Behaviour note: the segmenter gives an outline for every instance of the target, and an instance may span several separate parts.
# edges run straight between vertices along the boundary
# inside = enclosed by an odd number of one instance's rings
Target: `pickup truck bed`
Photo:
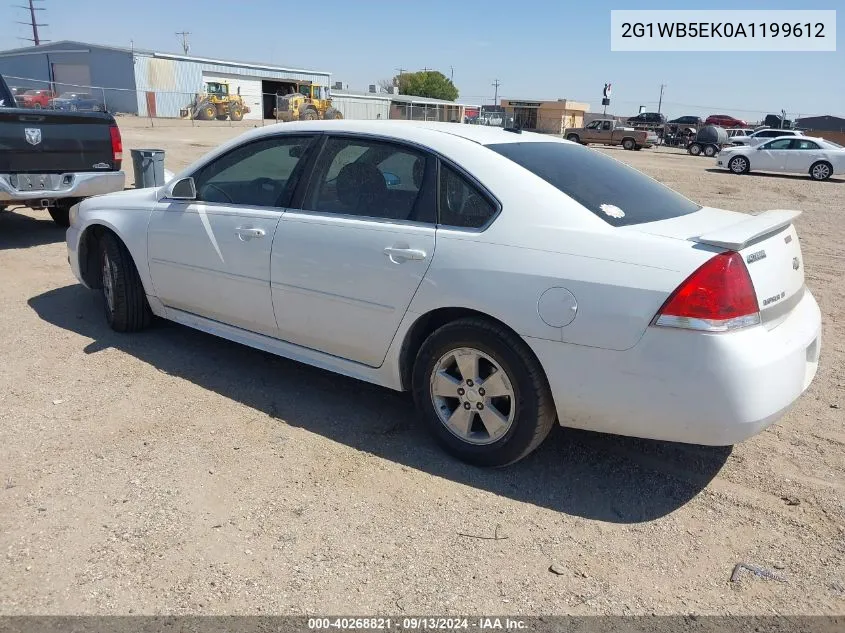
[[[34,110],[5,106],[15,103],[0,76],[0,180],[0,208],[16,204],[36,208],[46,208],[57,223],[66,227],[70,206],[87,197],[122,190],[125,184],[125,175],[122,171],[122,141],[114,118],[109,113],[70,113],[47,110]]]

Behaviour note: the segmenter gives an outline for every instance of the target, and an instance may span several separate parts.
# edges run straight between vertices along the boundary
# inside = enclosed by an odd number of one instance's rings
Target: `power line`
[[[189,36],[192,34],[189,32],[184,31],[180,32],[176,32],[175,34],[181,37],[182,43],[182,47],[185,55],[188,55],[190,49]]]
[[[31,41],[35,46],[39,46],[42,42],[49,42],[49,40],[42,40],[39,35],[38,27],[44,27],[49,25],[38,23],[36,19],[36,11],[44,11],[44,7],[39,7],[34,4],[37,2],[43,2],[43,0],[28,0],[28,5],[13,5],[17,8],[28,10],[30,15],[30,21],[17,23],[32,27],[32,38],[18,38],[27,41]]]
[[[494,105],[498,105],[498,90],[501,83],[498,79],[494,79],[494,81],[491,85],[495,88],[494,97]]]

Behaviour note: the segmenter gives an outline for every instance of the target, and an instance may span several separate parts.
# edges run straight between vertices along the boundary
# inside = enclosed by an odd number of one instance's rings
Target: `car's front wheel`
[[[730,171],[736,174],[743,174],[747,173],[750,169],[750,165],[748,159],[743,156],[736,156],[731,159],[728,164]]]
[[[539,446],[549,433],[556,418],[555,408],[544,372],[526,344],[515,334],[498,324],[478,318],[467,318],[451,322],[434,331],[424,343],[416,359],[413,374],[413,390],[416,403],[430,430],[447,451],[462,460],[475,465],[491,467],[504,466],[520,460]]]
[[[144,329],[151,322],[151,314],[143,286],[131,256],[125,245],[113,233],[105,233],[100,240],[101,283],[105,306],[106,319],[111,328],[119,332],[132,332]]]

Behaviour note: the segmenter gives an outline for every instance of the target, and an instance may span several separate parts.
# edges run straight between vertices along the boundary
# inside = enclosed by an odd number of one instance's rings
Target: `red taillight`
[[[110,133],[113,156],[113,161],[116,169],[120,170],[123,156],[122,138],[118,127],[116,125],[110,127]]]
[[[653,321],[654,325],[720,332],[760,323],[759,307],[752,281],[741,255],[737,252],[729,251],[717,255],[706,262],[684,281],[669,297]]]

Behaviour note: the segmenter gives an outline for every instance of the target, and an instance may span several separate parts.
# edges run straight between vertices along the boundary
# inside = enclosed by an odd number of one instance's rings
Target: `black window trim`
[[[347,131],[321,132],[321,139],[313,149],[306,165],[307,177],[300,177],[290,203],[290,210],[299,213],[317,216],[359,219],[380,223],[399,225],[432,227],[474,233],[480,233],[487,229],[501,213],[502,204],[491,191],[469,172],[430,147],[413,141],[378,134]],[[302,208],[306,193],[310,190],[311,182],[315,175],[316,163],[330,137],[348,137],[402,146],[424,153],[426,157],[426,168],[421,189],[433,178],[435,191],[436,218],[434,223],[409,220],[399,220],[369,216],[360,216],[308,210]],[[477,228],[446,225],[440,223],[440,166],[443,162],[469,181],[494,206],[495,211],[488,222]]]
[[[293,189],[288,189],[288,194],[283,193],[275,206],[234,203],[221,203],[204,201],[199,198],[188,201],[179,200],[179,202],[212,204],[235,207],[239,209],[263,209],[283,212],[292,198],[302,179],[303,170],[299,169],[300,165],[307,163],[312,159],[315,143],[321,135],[313,133],[282,132],[261,136],[237,145],[222,153],[213,157],[199,165],[191,172],[184,177],[193,177],[196,185],[197,176],[213,164],[234,152],[253,145],[273,140],[288,138],[311,138],[305,150],[306,156],[298,162],[290,177],[297,179]]]

